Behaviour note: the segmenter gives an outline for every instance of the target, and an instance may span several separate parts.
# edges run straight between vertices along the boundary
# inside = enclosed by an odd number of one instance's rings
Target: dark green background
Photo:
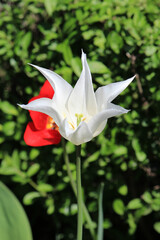
[[[151,240],[159,238],[160,227],[160,112],[160,0],[108,0],[104,1],[92,0],[39,0],[7,1],[3,0],[0,4],[0,131],[0,177],[3,182],[8,185],[24,205],[30,220],[35,240],[71,240],[76,238],[76,200],[72,192],[63,159],[62,145],[33,148],[26,145],[23,140],[23,134],[29,118],[28,112],[18,107],[16,103],[27,103],[30,98],[38,94],[45,80],[39,72],[26,63],[31,63],[54,70],[70,83],[74,85],[80,75],[81,69],[81,48],[86,53],[92,74],[95,89],[100,86],[129,78],[136,74],[136,79],[114,102],[132,111],[117,118],[111,118],[102,134],[82,147],[82,182],[84,189],[84,199],[96,226],[97,221],[98,191],[101,182],[105,183],[103,204],[104,216],[104,239],[111,240],[137,240],[142,239]],[[75,148],[71,143],[67,143],[72,169],[75,177]],[[85,225],[84,240],[91,239]]]

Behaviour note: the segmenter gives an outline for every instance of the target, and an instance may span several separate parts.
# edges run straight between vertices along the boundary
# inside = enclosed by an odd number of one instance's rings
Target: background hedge
[[[95,89],[100,86],[113,82],[124,80],[136,74],[136,79],[114,102],[131,110],[128,114],[115,118],[110,119],[103,133],[82,147],[83,160],[82,165],[82,181],[84,189],[84,199],[96,225],[97,220],[98,192],[100,183],[104,182],[104,198],[103,202],[104,218],[104,239],[111,240],[134,240],[142,239],[151,240],[159,238],[160,230],[160,142],[160,85],[159,81],[160,61],[160,5],[159,0],[108,0],[104,1],[92,0],[11,0],[7,1],[3,0],[0,4],[0,117],[0,179],[7,184],[25,206],[33,230],[34,240],[71,240],[76,238],[76,200],[72,192],[63,159],[63,151],[61,145],[33,148],[26,145],[23,140],[23,134],[29,118],[28,112],[19,108],[16,103],[26,103],[31,97],[38,95],[39,91],[45,80],[39,72],[27,64],[28,62],[54,70],[70,83],[74,85],[80,75],[81,69],[81,48],[86,53],[91,70]],[[74,146],[68,142],[67,147],[70,158],[72,171],[75,177],[75,163]],[[90,235],[85,225],[84,240],[90,240]]]

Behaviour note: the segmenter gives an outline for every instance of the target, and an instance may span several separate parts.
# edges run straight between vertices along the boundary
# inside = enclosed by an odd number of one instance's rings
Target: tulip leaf
[[[104,222],[103,215],[103,197],[104,183],[101,183],[99,192],[98,205],[98,229],[97,236],[97,240],[103,240],[103,220]]]
[[[0,238],[4,240],[9,240],[13,239],[18,240],[32,240],[31,228],[30,227],[28,219],[20,203],[12,192],[1,182],[0,183]]]

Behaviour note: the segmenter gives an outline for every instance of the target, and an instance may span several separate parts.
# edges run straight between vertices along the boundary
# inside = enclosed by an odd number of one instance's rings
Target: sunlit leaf
[[[20,240],[32,240],[31,228],[30,227],[28,219],[20,203],[12,192],[1,182],[0,183],[0,232],[0,238],[4,240],[9,240],[13,239]]]

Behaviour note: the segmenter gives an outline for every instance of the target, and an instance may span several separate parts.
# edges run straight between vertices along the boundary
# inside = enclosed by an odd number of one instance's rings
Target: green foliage
[[[125,211],[125,207],[123,201],[120,199],[115,199],[113,202],[113,209],[115,212],[116,213],[119,215],[124,215]]]
[[[154,225],[154,229],[160,234],[160,222],[156,222]]]
[[[103,197],[104,185],[105,184],[101,183],[99,191],[99,195],[98,198],[99,196],[98,203],[98,225],[97,236],[97,240],[103,240],[103,234],[104,236],[103,229],[103,224],[104,220],[103,215]]]
[[[101,182],[105,183],[103,210],[104,214],[104,239],[118,239],[129,240],[146,238],[150,240],[159,238],[160,187],[159,182],[160,174],[159,170],[160,166],[159,136],[160,128],[159,108],[160,96],[159,83],[160,51],[159,47],[160,41],[160,14],[159,1],[143,0],[138,1],[134,0],[127,1],[107,0],[102,1],[94,0],[79,1],[67,0],[56,1],[48,0],[33,1],[29,0],[12,0],[0,2],[0,77],[1,81],[0,94],[0,141],[1,145],[0,154],[0,172],[1,178],[6,184],[10,184],[17,197],[27,205],[26,210],[32,213],[31,222],[34,233],[36,239],[41,239],[44,231],[46,240],[48,232],[57,239],[66,239],[71,240],[75,239],[76,211],[76,200],[72,193],[63,158],[63,150],[61,145],[32,148],[24,144],[23,135],[27,124],[30,120],[28,112],[19,108],[16,103],[25,103],[34,96],[36,96],[45,80],[38,71],[26,63],[31,63],[54,70],[74,86],[81,72],[81,63],[80,59],[81,49],[86,53],[91,70],[95,89],[100,86],[126,79],[136,74],[136,80],[117,98],[115,102],[126,108],[131,109],[130,113],[109,120],[103,133],[97,137],[91,142],[82,146],[82,182],[84,189],[84,199],[95,223],[97,222],[98,196],[98,188]],[[67,149],[70,159],[70,166],[75,180],[75,146],[67,142]],[[85,224],[84,240],[90,238],[89,232]],[[40,227],[36,225],[39,219],[43,219]]]
[[[20,203],[12,192],[1,182],[0,183],[0,235],[1,239],[6,240],[14,239],[21,240],[21,239],[28,240],[32,240],[32,236],[30,227],[27,216],[26,215]]]

